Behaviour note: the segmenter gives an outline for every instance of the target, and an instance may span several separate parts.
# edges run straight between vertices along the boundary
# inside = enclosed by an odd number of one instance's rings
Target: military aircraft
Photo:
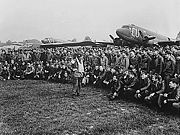
[[[53,43],[64,43],[66,41],[59,39],[55,39],[51,37],[50,38],[46,38],[40,41],[44,44]]]
[[[152,46],[152,45],[159,46],[176,45],[180,45],[180,32],[178,35],[176,39],[173,39],[156,33],[149,30],[145,29],[141,27],[139,27],[133,24],[129,24],[131,25],[124,25],[119,29],[116,30],[116,35],[117,33],[118,38],[114,38],[114,37],[110,35],[110,36],[113,40],[115,45],[119,42],[123,45],[123,43],[130,44],[136,44],[141,45],[145,47]]]
[[[178,34],[176,39],[173,39],[159,34],[143,28],[135,25],[133,24],[129,24],[131,25],[124,25],[119,29],[116,30],[116,33],[118,37],[115,38],[111,35],[109,35],[113,42],[103,42],[105,41],[98,42],[94,42],[90,40],[86,40],[81,42],[58,42],[58,41],[46,38],[45,40],[42,40],[43,45],[40,46],[42,47],[55,47],[74,46],[101,46],[106,47],[107,45],[124,46],[128,46],[132,47],[137,46],[149,47],[156,46],[178,45],[179,47],[180,43],[180,31]]]
[[[108,45],[104,43],[104,44],[96,42],[90,41],[92,40],[88,37],[89,38],[85,37],[85,40],[80,42],[76,42],[73,38],[72,42],[71,40],[66,41],[60,40],[62,41],[51,38],[46,38],[40,41],[44,44],[42,44],[41,43],[40,48],[48,48],[63,47],[82,47],[86,46],[95,47],[105,47]],[[115,43],[110,43],[113,44]]]

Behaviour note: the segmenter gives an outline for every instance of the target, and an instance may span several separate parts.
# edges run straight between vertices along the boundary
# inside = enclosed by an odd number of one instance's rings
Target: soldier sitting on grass
[[[121,91],[123,96],[127,98],[132,100],[133,99],[136,92],[136,89],[138,89],[139,81],[137,77],[136,71],[134,68],[131,72],[131,70],[125,72],[125,74],[121,81],[121,86],[122,84]]]
[[[46,62],[46,63],[43,69],[44,71],[44,79],[47,80],[48,80],[50,73],[50,69],[51,71],[49,62]]]
[[[139,100],[144,100],[144,98],[148,95],[150,87],[150,81],[149,74],[145,71],[141,71],[140,80],[139,81],[139,85],[140,85],[138,90],[136,91],[135,98]]]
[[[34,79],[35,69],[33,64],[29,63],[27,63],[27,66],[25,72],[24,70],[25,76],[25,78],[28,79]]]
[[[91,80],[92,76],[92,67],[89,65],[88,64],[85,68],[85,71],[84,76],[82,80],[82,85],[85,86],[92,84]]]
[[[153,76],[152,74],[151,83],[149,94],[145,97],[145,99],[147,102],[148,103],[153,105],[157,105],[158,103],[158,98],[160,94],[164,92],[165,86],[164,80],[161,79],[163,78],[159,75],[155,73]]]
[[[1,75],[3,81],[11,79],[10,78],[10,73],[8,69],[9,68],[5,66],[2,68]]]
[[[99,71],[99,66],[95,66],[94,70],[92,72],[92,76],[90,76],[90,84],[96,84],[93,82],[95,82],[99,74],[100,70]]]
[[[70,69],[66,66],[63,64],[61,68],[60,75],[60,82],[63,83],[68,83],[69,81],[69,79],[70,75],[69,77],[70,73]]]
[[[119,91],[121,87],[121,84],[117,76],[118,75],[114,75],[112,80],[109,85],[110,85],[110,87],[111,93],[106,96],[109,98],[109,100],[113,100],[119,96]]]
[[[180,98],[180,91],[179,80],[175,78],[174,78],[170,80],[169,85],[169,89],[170,89],[168,93],[160,94],[159,100],[161,101],[159,105],[165,109],[169,109],[167,108],[172,107],[179,108]]]
[[[105,73],[105,69],[101,66],[99,68],[99,73],[96,77],[95,81],[93,82],[95,86],[95,87],[100,88],[102,87],[103,78]]]
[[[111,70],[112,69],[108,67],[106,70],[104,75],[102,81],[103,86],[102,87],[106,89],[109,89],[109,84],[111,81],[113,77],[113,71],[112,73],[113,69]],[[114,69],[114,71],[115,71],[115,70]]]
[[[34,79],[43,79],[44,73],[43,69],[43,65],[41,63],[37,63],[37,65],[35,69],[35,74]]]

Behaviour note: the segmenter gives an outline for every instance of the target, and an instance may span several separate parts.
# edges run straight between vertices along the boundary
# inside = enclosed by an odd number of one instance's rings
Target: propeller
[[[111,35],[109,35],[112,40],[114,41],[116,39]]]
[[[142,32],[142,31],[139,30],[139,33],[142,38],[144,38],[144,36]]]
[[[113,40],[115,46],[116,45],[121,45],[122,43],[122,39],[118,38],[115,38],[111,35],[109,35],[112,40]]]

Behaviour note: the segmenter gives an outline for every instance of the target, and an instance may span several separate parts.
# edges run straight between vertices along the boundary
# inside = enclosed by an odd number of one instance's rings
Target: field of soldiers
[[[118,135],[122,134],[127,135],[163,134],[168,135],[179,135],[180,131],[180,125],[179,108],[180,100],[179,77],[180,72],[179,55],[180,57],[179,48],[157,48],[149,49],[120,47],[112,47],[108,48],[62,48],[50,49],[16,50],[1,51],[0,55],[1,65],[0,98],[0,134],[49,134],[53,135],[57,134],[68,135]],[[82,78],[82,84],[79,95],[76,96],[74,84],[75,64],[77,59],[83,60],[84,66],[84,72]]]

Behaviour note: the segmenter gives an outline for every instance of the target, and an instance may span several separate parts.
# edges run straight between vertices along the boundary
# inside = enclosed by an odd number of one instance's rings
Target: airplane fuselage
[[[130,25],[123,25],[122,28],[116,30],[116,35],[117,33],[118,37],[124,40],[132,43],[141,44],[147,44],[151,45],[156,44],[159,42],[171,41],[172,39],[162,35],[156,33],[140,27],[136,26],[132,24]]]

